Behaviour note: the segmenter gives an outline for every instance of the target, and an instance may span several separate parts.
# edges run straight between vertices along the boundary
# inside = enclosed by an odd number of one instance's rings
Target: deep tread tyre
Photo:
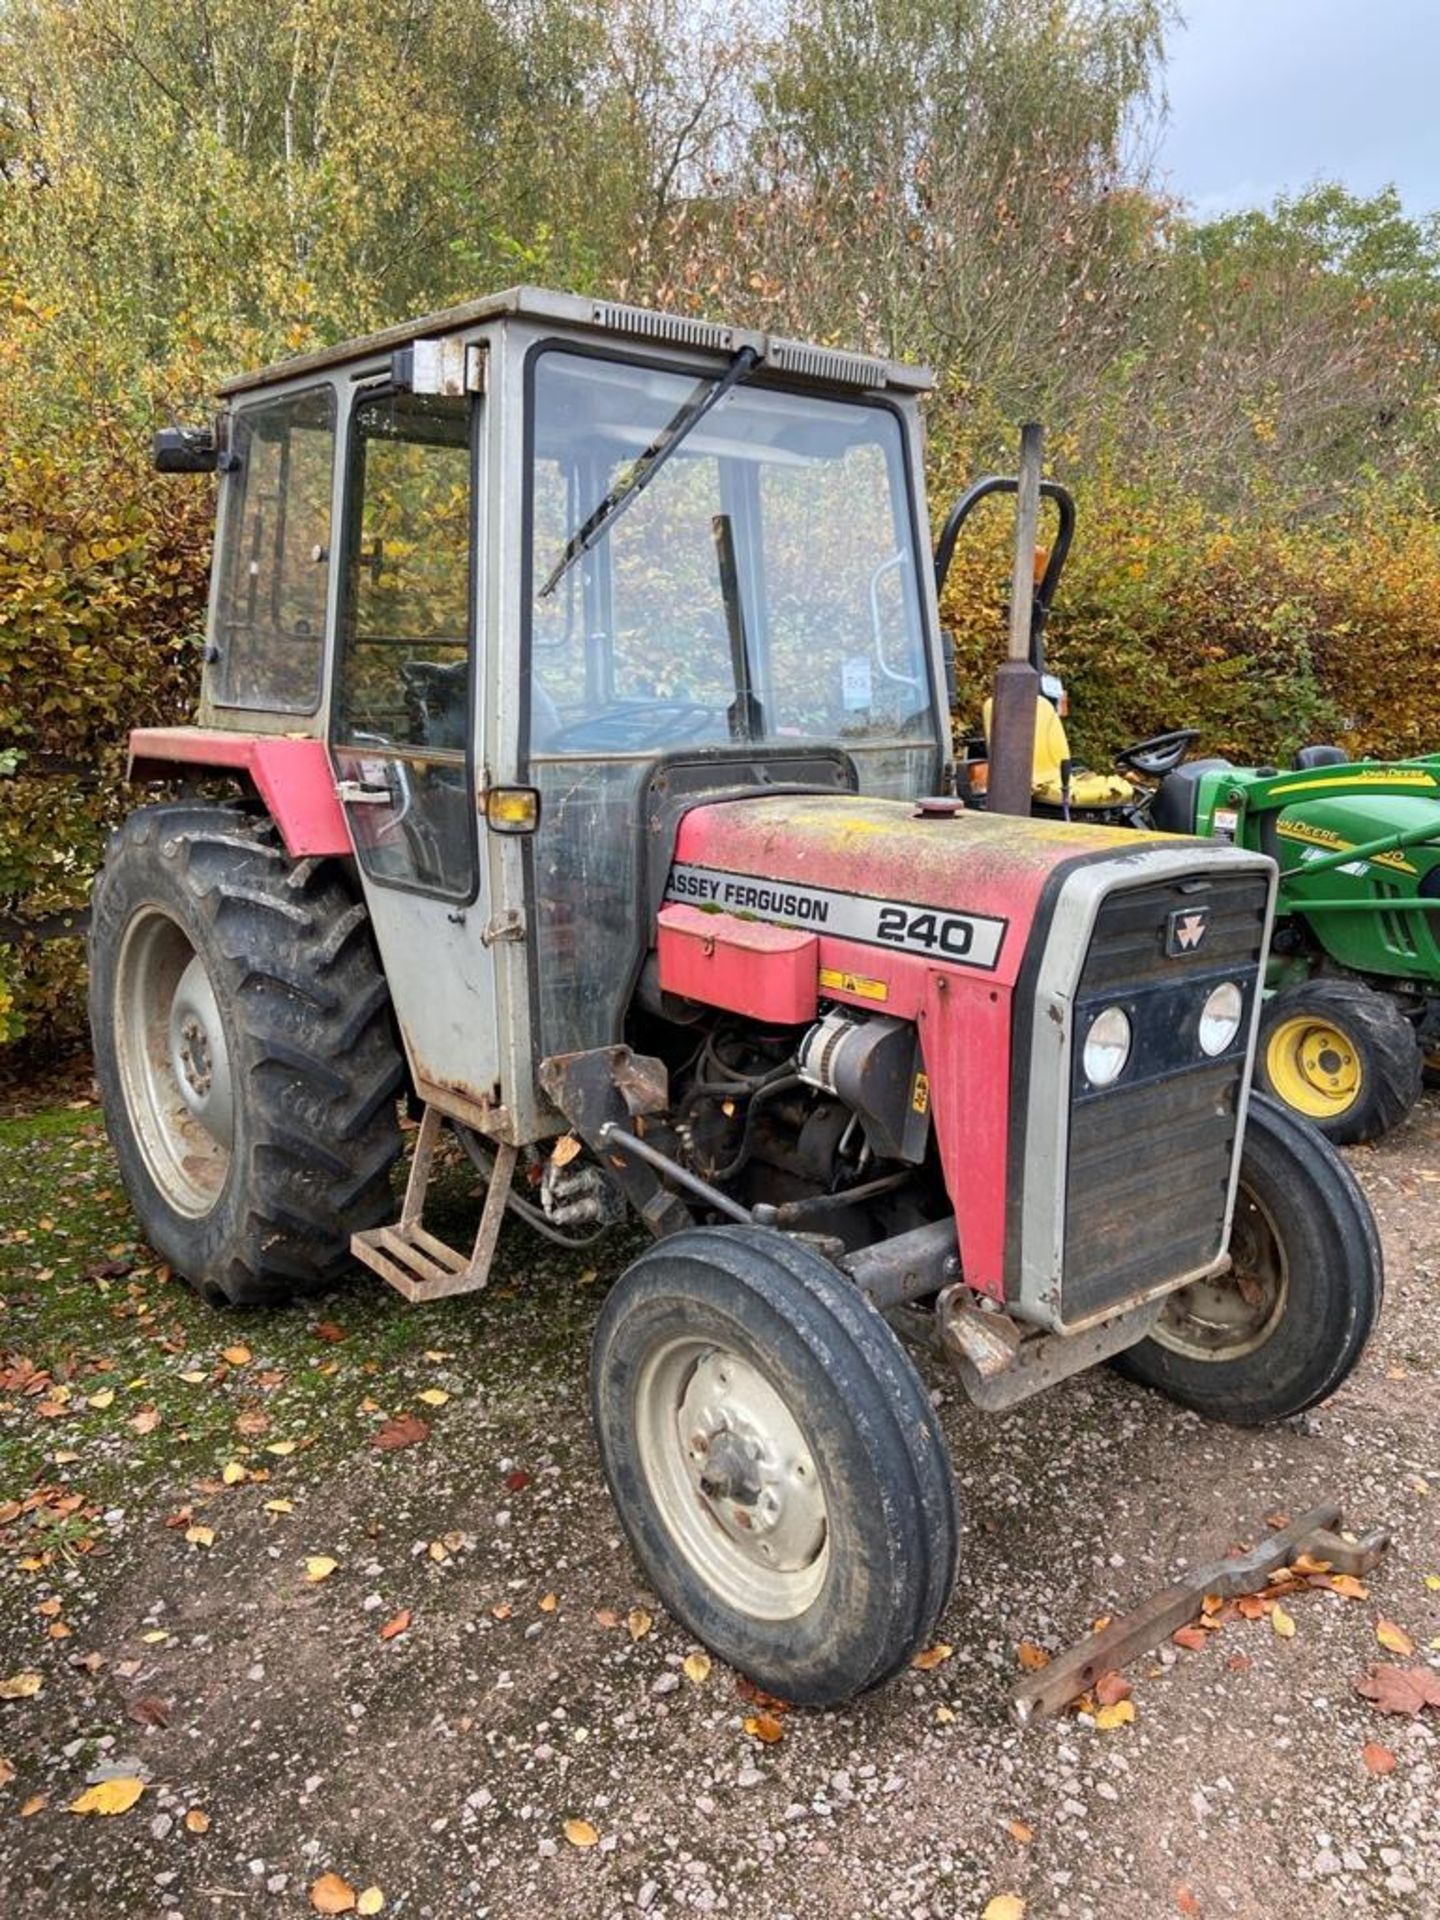
[[[94,891],[90,937],[90,1015],[97,1079],[122,1177],[147,1239],[165,1260],[207,1297],[235,1305],[271,1305],[334,1286],[351,1269],[350,1237],[393,1213],[390,1172],[401,1148],[396,1103],[402,1077],[388,997],[366,916],[332,863],[289,857],[271,820],[228,805],[170,804],[139,809],[115,834]],[[228,1084],[222,1121],[175,1097],[184,1071],[195,1099],[194,1059],[173,1041],[185,993],[204,1001],[200,1026],[202,1086]]]
[[[1383,1259],[1370,1205],[1343,1159],[1313,1127],[1277,1102],[1252,1094],[1243,1148],[1232,1245],[1238,1278],[1185,1290],[1172,1297],[1156,1334],[1117,1358],[1116,1369],[1206,1417],[1246,1427],[1295,1416],[1332,1395],[1359,1360],[1379,1314],[1383,1293]]]
[[[639,1561],[667,1609],[706,1645],[769,1692],[800,1705],[831,1706],[884,1682],[929,1642],[953,1583],[959,1533],[954,1487],[941,1430],[922,1381],[888,1325],[818,1252],[767,1229],[695,1228],[663,1240],[626,1270],[605,1301],[594,1338],[590,1396],[602,1463],[621,1519]],[[741,1454],[765,1488],[748,1510],[779,1545],[785,1571],[761,1563],[761,1547],[733,1521],[751,1487],[729,1502],[687,1484],[688,1458],[699,1458],[726,1487],[727,1436],[764,1441],[760,1467]],[[702,1454],[692,1457],[693,1429],[701,1429]],[[824,1519],[814,1531],[817,1487]]]
[[[1257,1080],[1265,1092],[1301,1114],[1338,1145],[1378,1139],[1408,1115],[1421,1093],[1424,1061],[1413,1025],[1395,998],[1351,979],[1319,977],[1278,991],[1264,1004],[1257,1055]]]

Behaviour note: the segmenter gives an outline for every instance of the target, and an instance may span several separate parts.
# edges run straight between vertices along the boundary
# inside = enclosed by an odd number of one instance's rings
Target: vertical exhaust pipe
[[[1037,699],[1040,693],[1040,676],[1032,660],[1032,623],[1044,429],[1035,422],[1022,426],[1018,482],[1015,547],[1010,606],[1008,655],[996,672],[989,745],[988,810],[1028,816],[1031,810]]]

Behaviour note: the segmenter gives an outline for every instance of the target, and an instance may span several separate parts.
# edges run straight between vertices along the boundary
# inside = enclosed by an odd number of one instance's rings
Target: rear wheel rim
[[[1242,1184],[1238,1192],[1230,1242],[1230,1271],[1213,1279],[1194,1282],[1171,1295],[1151,1336],[1156,1343],[1189,1361],[1232,1362],[1253,1353],[1271,1337],[1286,1312],[1290,1279],[1288,1256],[1272,1214],[1253,1191]]]
[[[1363,1075],[1358,1050],[1345,1031],[1326,1020],[1301,1014],[1277,1023],[1266,1040],[1266,1070],[1271,1086],[1287,1105],[1311,1118],[1321,1120],[1337,1118],[1349,1110],[1359,1097]]]
[[[188,934],[170,914],[153,905],[137,912],[127,924],[118,955],[114,1004],[116,1051],[126,1110],[150,1176],[168,1206],[190,1218],[203,1217],[215,1207],[228,1176],[233,1148],[235,1107],[229,1051],[212,981]]]
[[[812,1451],[796,1418],[770,1379],[744,1355],[711,1341],[685,1336],[665,1342],[647,1357],[636,1383],[636,1441],[639,1467],[656,1507],[681,1556],[716,1597],[733,1610],[767,1622],[796,1618],[812,1604],[824,1584],[830,1557],[828,1508]]]

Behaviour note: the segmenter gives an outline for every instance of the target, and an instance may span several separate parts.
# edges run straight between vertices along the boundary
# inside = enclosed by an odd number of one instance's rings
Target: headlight
[[[1240,987],[1232,982],[1224,982],[1213,989],[1206,999],[1201,1012],[1198,1033],[1200,1047],[1207,1056],[1214,1057],[1223,1053],[1233,1044],[1240,1027],[1243,1014],[1243,997]]]
[[[1124,1069],[1131,1049],[1132,1031],[1129,1018],[1121,1008],[1112,1006],[1101,1012],[1091,1025],[1082,1050],[1082,1067],[1091,1087],[1105,1087],[1113,1083]]]

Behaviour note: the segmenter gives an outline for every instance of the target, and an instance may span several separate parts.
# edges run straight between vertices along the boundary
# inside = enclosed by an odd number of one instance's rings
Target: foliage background
[[[152,427],[202,412],[222,374],[523,279],[610,293],[928,361],[937,369],[930,481],[937,512],[976,470],[1007,462],[1020,418],[1046,420],[1053,469],[1079,496],[1080,534],[1051,632],[1052,654],[1071,685],[1079,746],[1098,764],[1127,736],[1195,723],[1214,751],[1275,759],[1315,736],[1386,754],[1435,748],[1440,636],[1440,222],[1321,183],[1272,207],[1199,224],[1158,192],[1150,168],[1167,0],[748,0],[195,0],[0,0],[0,934],[82,904],[108,825],[125,806],[120,764],[129,725],[185,715],[194,695],[211,507],[207,483],[157,479],[146,464]],[[1000,509],[958,555],[944,611],[957,636],[962,715],[976,712],[1002,627],[1006,524]],[[0,1037],[47,1040],[78,1025],[79,944],[0,943]]]

